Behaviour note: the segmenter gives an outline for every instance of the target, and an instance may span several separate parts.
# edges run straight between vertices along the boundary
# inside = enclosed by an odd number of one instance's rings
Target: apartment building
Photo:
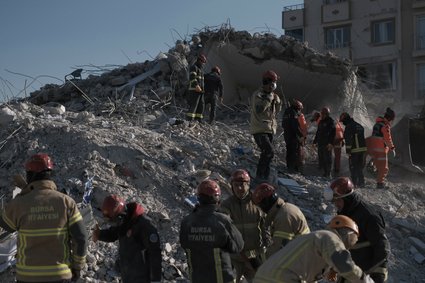
[[[304,4],[284,7],[282,14],[282,26],[286,34],[294,37],[301,41],[306,41],[310,47],[324,53],[329,51],[340,56],[350,59],[354,65],[358,67],[358,75],[368,87],[372,98],[374,97],[386,103],[396,103],[400,105],[421,107],[424,103],[425,95],[425,0],[305,0]]]

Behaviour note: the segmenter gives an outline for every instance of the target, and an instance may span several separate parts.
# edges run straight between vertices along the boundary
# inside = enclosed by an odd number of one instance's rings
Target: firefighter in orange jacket
[[[385,188],[384,180],[387,175],[389,170],[388,163],[388,152],[392,151],[395,156],[395,147],[392,140],[391,132],[390,128],[391,124],[395,117],[395,113],[392,109],[388,107],[383,117],[381,116],[378,117],[372,131],[372,136],[367,138],[367,143],[368,153],[372,156],[374,164],[377,170],[377,183],[376,188]]]

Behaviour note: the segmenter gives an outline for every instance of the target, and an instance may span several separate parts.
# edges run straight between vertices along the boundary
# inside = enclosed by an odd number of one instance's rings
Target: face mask
[[[271,84],[271,88],[273,92],[277,87],[277,83],[276,82],[272,82]]]

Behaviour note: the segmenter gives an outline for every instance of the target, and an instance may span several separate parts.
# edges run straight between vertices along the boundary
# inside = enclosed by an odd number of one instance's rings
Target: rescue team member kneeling
[[[32,156],[25,165],[26,173],[26,185],[18,196],[7,204],[0,220],[0,226],[10,232],[18,231],[16,274],[17,282],[71,282],[80,278],[80,271],[85,263],[87,240],[86,230],[80,213],[74,200],[70,197],[57,191],[56,184],[50,179],[53,168],[53,160],[46,154],[40,153]]]
[[[180,230],[180,243],[186,254],[188,263],[190,282],[195,283],[215,283],[220,282],[227,283],[234,282],[235,276],[232,267],[229,253],[240,253],[244,245],[244,242],[241,234],[233,224],[231,219],[226,215],[217,211],[221,195],[221,191],[217,183],[212,180],[208,179],[201,182],[197,189],[199,205],[195,208],[193,212],[182,220]]]
[[[318,230],[305,235],[301,235],[294,239],[268,259],[258,270],[253,283],[294,282],[314,282],[324,277],[332,281],[336,281],[336,275],[346,279],[353,283],[371,283],[375,282],[354,263],[348,250],[358,241],[359,232],[357,224],[347,216],[337,215],[329,223],[326,230]]]
[[[152,223],[152,220],[144,214],[144,208],[139,204],[135,202],[125,203],[121,197],[114,195],[110,195],[105,198],[102,206],[102,212],[105,217],[119,224],[106,230],[100,230],[97,226],[93,233],[93,242],[99,241],[112,242],[119,240],[119,251],[121,278],[123,283],[152,283],[161,281],[162,265],[162,261],[159,236],[157,230]]]

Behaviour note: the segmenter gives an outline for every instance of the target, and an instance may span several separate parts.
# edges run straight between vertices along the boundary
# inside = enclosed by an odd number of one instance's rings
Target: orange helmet
[[[104,216],[112,219],[115,218],[124,211],[125,207],[125,203],[123,199],[120,197],[116,195],[110,195],[105,198],[102,205],[102,212]]]
[[[325,189],[324,195],[325,199],[329,201],[343,198],[353,194],[354,190],[354,186],[350,178],[346,177],[338,177],[332,181],[329,187]]]
[[[302,102],[298,101],[300,100],[293,99],[291,105],[298,110],[302,110],[303,109],[303,105]]]
[[[31,157],[25,164],[25,167],[24,165],[26,171],[31,172],[40,173],[44,171],[48,171],[53,169],[53,162],[52,160],[47,154],[43,153],[39,153],[32,156]]]
[[[238,169],[234,171],[231,176],[231,180],[229,181],[233,182],[235,181],[238,182],[250,182],[250,178],[249,174],[246,170],[240,169]]]
[[[267,183],[263,183],[259,185],[258,185],[255,189],[252,196],[252,200],[256,205],[260,204],[263,200],[275,194],[275,188],[271,185]]]
[[[350,218],[344,215],[338,215],[334,217],[333,217],[329,223],[328,222],[328,227],[333,229],[346,228],[350,229],[353,231],[359,236],[359,229],[357,224]]]
[[[207,59],[205,55],[204,54],[200,54],[198,57],[198,61],[199,61],[204,64],[207,62]]]
[[[278,76],[274,71],[270,70],[269,70],[265,72],[264,71],[262,78],[264,83],[264,81],[276,82],[278,80]]]
[[[219,185],[214,180],[210,179],[206,179],[200,183],[197,189],[197,193],[198,195],[202,195],[214,197],[220,197],[221,195],[221,191]]]
[[[212,66],[211,72],[215,72],[220,75],[221,74],[221,70],[218,66],[214,66],[213,68]]]

